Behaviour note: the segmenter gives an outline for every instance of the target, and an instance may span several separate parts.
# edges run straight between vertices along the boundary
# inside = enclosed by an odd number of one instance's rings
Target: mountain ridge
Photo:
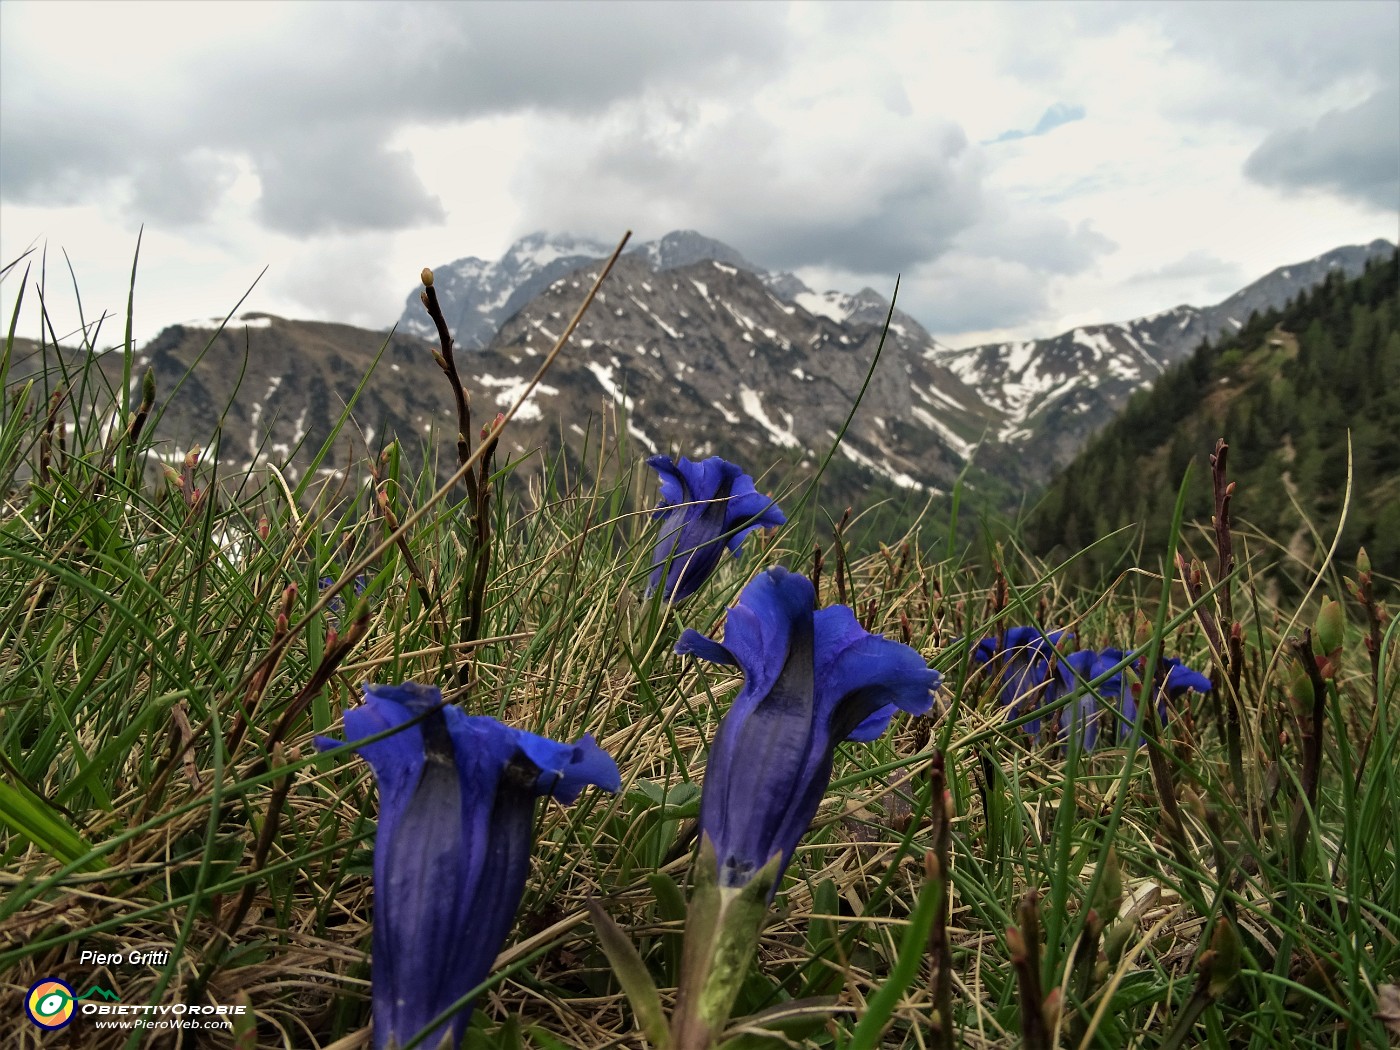
[[[982,453],[984,465],[1012,486],[1042,485],[1089,437],[1118,413],[1134,391],[1145,387],[1204,340],[1238,330],[1253,310],[1284,306],[1287,299],[1322,279],[1334,267],[1352,275],[1392,246],[1385,240],[1338,248],[1315,258],[1276,268],[1219,303],[1204,307],[1183,304],[1142,318],[1077,327],[1054,336],[953,349],[941,346],[918,320],[891,305],[881,293],[868,287],[854,294],[835,291],[815,292],[791,274],[771,274],[723,243],[693,231],[676,231],[637,246],[627,255],[644,258],[657,274],[707,259],[753,273],[784,303],[856,328],[883,324],[887,316],[902,360],[920,356],[953,375],[982,402],[977,414],[996,427]],[[520,270],[514,260],[535,252],[541,243],[582,249],[590,243],[564,234],[551,241],[542,233],[517,241],[488,275],[455,263],[434,270],[440,296],[461,296],[463,305],[455,316],[472,315],[466,327],[479,340],[486,330],[485,316],[504,325],[514,313],[527,308],[533,296],[582,266],[579,254],[550,256],[548,269]],[[398,330],[436,338],[413,292]],[[523,282],[501,309],[489,312],[502,297],[498,282],[511,280],[512,273],[523,273]],[[966,460],[975,442],[963,431],[952,444]],[[595,242],[594,253],[599,259],[608,253]]]
[[[1212,308],[1177,307],[1129,322],[1075,328],[1052,338],[948,350],[876,291],[781,294],[771,274],[745,268],[738,253],[696,233],[680,231],[626,253],[549,376],[513,422],[504,451],[559,450],[610,404],[616,407],[632,442],[648,450],[745,457],[760,471],[780,461],[804,470],[844,431],[839,460],[852,494],[864,483],[884,492],[935,493],[962,476],[966,485],[1009,501],[1046,481],[1141,389],[1198,345],[1212,321],[1255,302],[1285,303],[1311,275],[1347,270],[1387,241],[1343,248],[1274,271]],[[165,411],[159,432],[176,452],[207,439],[217,420],[228,462],[237,467],[270,461],[287,462],[293,475],[310,468],[310,457],[378,354],[383,356],[354,413],[365,429],[319,466],[330,476],[342,473],[353,457],[372,452],[390,430],[409,445],[432,431],[452,435],[457,421],[445,386],[434,379],[430,345],[411,331],[373,332],[348,326],[247,314],[217,335],[215,320],[169,327],[139,350],[134,375],[148,365],[156,369],[158,390],[171,390],[209,343],[209,351]],[[515,399],[597,275],[599,260],[574,265],[585,241],[540,235],[525,240],[488,290],[502,306],[525,299],[480,348],[456,355],[479,425]],[[878,367],[847,431],[846,417],[876,353],[887,316],[890,322]],[[433,278],[446,310],[454,310],[451,274]]]

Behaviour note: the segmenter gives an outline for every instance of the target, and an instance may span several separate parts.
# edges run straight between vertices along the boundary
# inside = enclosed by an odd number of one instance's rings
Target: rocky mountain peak
[[[652,269],[659,271],[677,268],[708,260],[720,262],[755,273],[762,273],[761,269],[750,262],[740,253],[722,242],[705,236],[693,230],[683,230],[669,232],[661,238],[638,246],[632,252],[645,258]]]
[[[497,262],[468,257],[434,268],[435,283],[454,337],[464,349],[478,349],[488,344],[502,324],[553,281],[577,268],[607,257],[614,247],[589,238],[539,231],[518,239]],[[786,273],[768,273],[728,245],[693,230],[679,230],[629,248],[626,255],[643,260],[654,271],[661,272],[710,260],[755,274],[781,298],[790,299],[808,289],[796,276]],[[428,339],[436,337],[419,300],[419,287],[410,291],[396,331]]]

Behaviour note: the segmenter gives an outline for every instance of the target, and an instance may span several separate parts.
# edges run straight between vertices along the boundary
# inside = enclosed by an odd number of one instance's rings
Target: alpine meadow
[[[37,252],[7,262],[16,300],[0,360],[0,1016],[16,1047],[562,1050],[950,1050],[955,1047],[1362,1050],[1400,1044],[1400,643],[1393,611],[1400,560],[1400,253],[1381,241],[1245,297],[1044,340],[948,352],[878,292],[840,300],[754,267],[716,241],[675,234],[641,251],[537,252],[555,268],[475,286],[499,314],[465,306],[470,274],[501,280],[504,264],[425,268],[394,335],[253,316],[173,329],[143,347],[132,336],[140,263],[134,260],[124,334],[85,324],[77,346],[52,324],[21,333],[21,305],[50,302],[52,275]],[[328,373],[308,425],[293,369]]]

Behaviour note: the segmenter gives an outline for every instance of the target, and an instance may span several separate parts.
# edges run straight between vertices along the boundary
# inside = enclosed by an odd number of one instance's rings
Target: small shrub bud
[[[925,876],[930,880],[943,878],[942,867],[935,852],[931,850],[925,852],[924,860]]]
[[[1104,859],[1104,873],[1099,885],[1099,895],[1096,905],[1105,922],[1111,922],[1117,917],[1121,908],[1124,886],[1123,873],[1115,849],[1110,847]]]
[[[1331,655],[1341,650],[1344,642],[1345,618],[1341,604],[1330,598],[1323,598],[1320,610],[1316,622],[1314,637],[1322,655]]]
[[[1116,966],[1124,951],[1131,936],[1136,931],[1136,925],[1132,922],[1125,919],[1117,922],[1109,930],[1104,940],[1104,952],[1111,966]]]
[[[1006,939],[1009,955],[1013,963],[1023,963],[1027,958],[1026,944],[1020,930],[1013,926],[1007,926],[1006,931]]]
[[[1315,697],[1314,688],[1310,677],[1300,661],[1294,660],[1289,673],[1289,693],[1293,700],[1305,710],[1311,708]]]
[[[1234,926],[1228,919],[1222,918],[1217,921],[1210,948],[1206,954],[1214,956],[1208,979],[1208,994],[1213,999],[1218,999],[1226,992],[1241,968],[1241,942]]]
[[[426,287],[432,287],[434,279],[433,271],[429,268],[425,267],[421,272],[421,278],[422,284]]]
[[[1144,647],[1150,642],[1154,627],[1152,621],[1143,613],[1139,611],[1137,617],[1136,629],[1135,634],[1136,638],[1136,642],[1139,647]]]

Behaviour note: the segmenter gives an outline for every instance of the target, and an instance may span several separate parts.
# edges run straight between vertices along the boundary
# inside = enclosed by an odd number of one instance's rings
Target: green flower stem
[[[703,837],[687,917],[680,986],[671,1029],[671,1050],[712,1050],[723,1031],[756,950],[761,927],[767,913],[769,893],[778,875],[782,856],[776,855],[744,887],[720,888],[713,844]]]

